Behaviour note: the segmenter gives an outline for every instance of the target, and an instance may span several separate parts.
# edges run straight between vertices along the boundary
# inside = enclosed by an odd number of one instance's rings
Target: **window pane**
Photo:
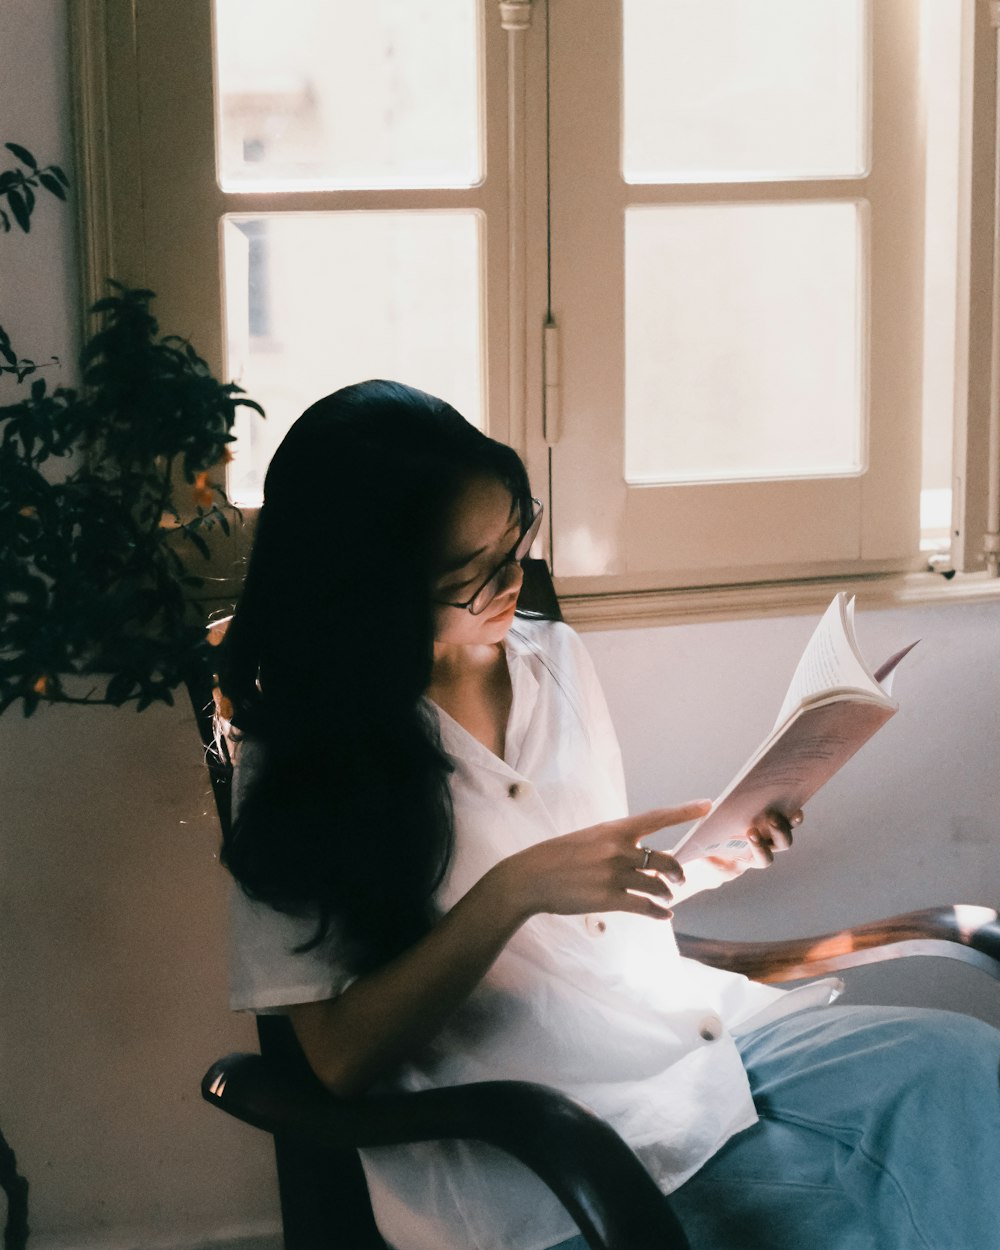
[[[862,174],[868,165],[867,0],[649,0],[624,0],[624,177],[630,182],[724,181]]]
[[[215,0],[219,177],[223,189],[471,186],[481,178],[480,135],[479,30],[476,0],[249,0]]]
[[[373,377],[394,378],[443,397],[475,424],[482,425],[481,257],[479,213],[471,211],[232,215],[223,221],[229,371],[267,411],[267,421],[248,415],[239,419],[234,463],[230,466],[229,490],[237,503],[258,502],[267,463],[291,422],[312,402],[342,386]]]
[[[732,480],[853,473],[863,468],[865,411],[862,387],[862,270],[861,211],[856,203],[821,203],[634,207],[626,213],[626,479],[632,483]]]

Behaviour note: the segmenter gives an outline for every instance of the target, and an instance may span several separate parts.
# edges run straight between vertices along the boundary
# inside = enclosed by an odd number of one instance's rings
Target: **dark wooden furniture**
[[[689,1250],[683,1231],[636,1155],[610,1127],[584,1107],[555,1090],[522,1082],[498,1081],[411,1094],[353,1100],[336,1099],[316,1080],[302,1055],[286,1016],[258,1016],[260,1055],[232,1054],[213,1064],[202,1081],[202,1095],[213,1105],[274,1136],[286,1250],[387,1250],[375,1227],[357,1148],[451,1138],[478,1139],[508,1151],[536,1172],[562,1201],[593,1250]],[[1000,925],[996,911],[980,906],[937,907],[806,939],[735,944],[677,934],[682,954],[767,982],[793,980],[902,956],[935,954],[962,959],[1000,979]],[[214,736],[212,673],[194,674],[189,684],[221,824],[228,825],[231,766],[225,743]],[[544,563],[531,561],[520,605],[552,619],[561,615]]]

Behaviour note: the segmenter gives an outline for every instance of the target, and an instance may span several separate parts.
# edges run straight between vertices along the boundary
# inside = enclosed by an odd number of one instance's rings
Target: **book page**
[[[916,643],[899,650],[872,673],[858,650],[854,629],[854,600],[838,592],[815,629],[795,671],[775,727],[712,806],[712,810],[681,838],[672,852],[683,862],[709,854],[749,861],[754,856],[745,836],[755,820],[771,808],[789,816],[802,806],[897,710],[887,691],[895,667]]]
[[[881,693],[880,688],[860,656],[854,633],[854,598],[848,602],[844,592],[836,595],[821,619],[808,643],[796,668],[775,724],[780,725],[800,706],[828,691],[850,689]]]
[[[882,687],[887,695],[891,695],[896,669],[901,660],[915,647],[920,640],[918,639],[898,651],[888,658],[874,673],[874,678]]]
[[[859,695],[856,699],[836,698],[800,709],[783,729],[765,743],[706,815],[681,839],[672,852],[683,863],[704,855],[718,855],[739,860],[753,858],[746,836],[755,819],[770,808],[788,816],[803,806],[895,712],[894,707]]]

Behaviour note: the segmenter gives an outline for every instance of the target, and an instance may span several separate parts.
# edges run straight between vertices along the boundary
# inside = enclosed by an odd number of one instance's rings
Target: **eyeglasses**
[[[469,611],[474,616],[480,615],[489,605],[511,582],[511,572],[527,555],[540,529],[543,511],[543,505],[538,499],[531,499],[532,513],[528,524],[515,545],[500,564],[493,570],[470,598],[463,602],[434,600],[439,604]]]

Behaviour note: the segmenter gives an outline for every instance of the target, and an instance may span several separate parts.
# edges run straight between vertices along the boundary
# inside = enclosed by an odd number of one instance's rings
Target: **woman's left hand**
[[[756,818],[747,835],[751,853],[750,858],[732,859],[720,856],[705,856],[684,864],[685,881],[681,884],[672,886],[673,905],[684,901],[703,891],[717,888],[739,877],[747,870],[767,868],[773,863],[775,855],[790,848],[793,841],[792,830],[804,819],[801,810],[786,817],[776,810],[768,810]]]

